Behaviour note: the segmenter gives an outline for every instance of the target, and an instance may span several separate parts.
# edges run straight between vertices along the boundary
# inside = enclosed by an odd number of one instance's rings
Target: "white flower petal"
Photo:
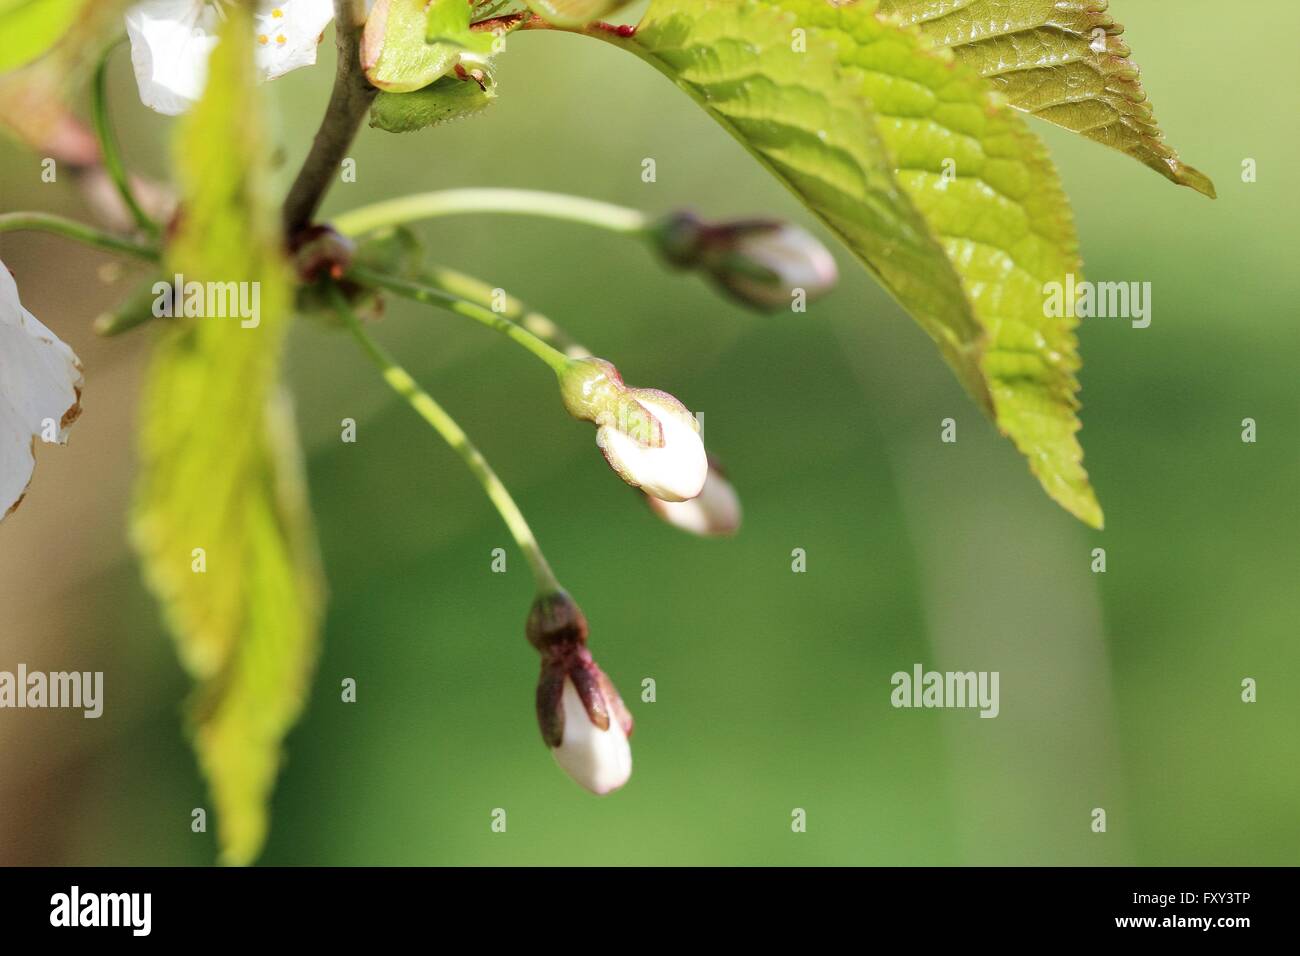
[[[14,509],[23,497],[35,467],[34,448],[36,438],[52,435],[58,443],[66,443],[68,427],[80,412],[79,399],[83,381],[79,362],[73,351],[21,305],[14,279],[0,261],[0,520]]]
[[[132,53],[132,61],[142,102],[156,111],[173,116],[187,111],[200,97],[206,81],[208,58],[218,42],[217,34],[222,18],[218,4],[201,0],[145,0],[127,9],[126,22]],[[315,64],[320,37],[333,16],[333,0],[284,0],[280,3],[263,1],[257,6],[254,60],[263,79],[274,79],[299,67]]]
[[[837,266],[831,253],[812,235],[799,227],[787,224],[779,230],[746,238],[740,245],[740,251],[776,272],[785,288],[803,288],[811,295],[829,289],[837,280]]]
[[[598,795],[604,795],[623,786],[631,776],[632,762],[630,745],[620,722],[612,716],[607,730],[600,730],[592,722],[571,679],[566,678],[562,694],[562,706],[564,714],[564,730],[560,746],[553,749],[553,753],[560,766],[580,785]]]
[[[131,45],[131,57],[141,99],[145,105],[161,113],[175,115],[185,112],[201,95],[206,78],[208,57],[217,42],[216,30],[220,20],[215,8],[202,0],[146,0],[129,8],[126,14],[126,26]]]
[[[265,79],[274,79],[297,68],[314,64],[317,57],[317,49],[322,33],[333,17],[333,0],[284,0],[278,3],[260,3],[257,18],[255,61]]]
[[[597,442],[611,465],[626,481],[655,497],[669,502],[682,501],[696,497],[702,491],[708,472],[707,456],[693,417],[681,407],[654,395],[641,392],[636,399],[661,422],[664,442],[661,447],[643,447],[632,437],[612,426],[601,426],[597,432]]]
[[[835,260],[828,250],[811,234],[796,226],[785,224],[778,228],[746,234],[737,243],[731,255],[713,269],[715,278],[731,293],[747,303],[765,309],[789,308],[795,290],[802,290],[809,299],[816,298],[834,288],[838,275]],[[753,274],[755,269],[769,274],[765,276]]]

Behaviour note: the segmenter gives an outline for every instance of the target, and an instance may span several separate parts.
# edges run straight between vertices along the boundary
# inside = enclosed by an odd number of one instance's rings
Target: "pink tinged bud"
[[[613,470],[629,484],[640,488],[647,494],[667,502],[679,502],[694,498],[702,492],[708,472],[708,463],[697,420],[682,404],[669,394],[650,389],[630,390],[637,404],[661,425],[662,441],[658,446],[638,441],[638,430],[623,430],[615,424],[601,426],[597,432],[597,443]]]
[[[572,679],[566,679],[563,684],[560,702],[562,725],[558,743],[552,745],[552,751],[558,764],[579,784],[595,794],[604,795],[622,787],[630,777],[632,766],[630,745],[623,723],[605,718],[603,728],[591,716]]]
[[[543,655],[536,697],[536,709],[542,736],[562,768],[582,786],[599,795],[621,788],[631,774],[631,755],[628,740],[633,728],[632,718],[613,684],[594,661],[586,647],[587,623],[580,609],[564,591],[538,596],[530,612],[526,629],[529,641]]]
[[[707,472],[707,460],[697,421],[687,408],[674,397],[657,389],[629,388],[611,362],[591,357],[572,359],[560,376],[561,394],[567,410],[574,417],[597,424],[597,443],[613,470],[628,483],[662,500],[679,501],[694,497],[702,489]]]
[[[732,295],[749,304],[774,309],[789,308],[796,290],[803,290],[809,300],[815,298],[832,289],[838,277],[835,261],[827,249],[808,232],[796,226],[784,224],[777,227],[742,232],[730,253],[712,272],[715,279]]]
[[[827,249],[805,229],[777,220],[743,220],[713,223],[705,222],[685,211],[665,218],[652,233],[663,257],[674,266],[706,272],[725,292],[747,305],[767,310],[790,308],[799,289],[810,300],[832,289],[838,277],[835,261]]]
[[[739,497],[733,485],[716,466],[710,465],[704,487],[699,495],[687,501],[669,502],[647,495],[647,501],[653,512],[666,522],[687,532],[704,537],[730,535],[737,532],[741,524],[742,510]]]

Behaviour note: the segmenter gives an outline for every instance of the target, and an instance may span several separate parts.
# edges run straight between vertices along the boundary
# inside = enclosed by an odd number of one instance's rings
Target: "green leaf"
[[[822,219],[930,334],[969,392],[1028,459],[1031,469],[1051,496],[1084,522],[1100,527],[1101,513],[1081,464],[1074,373],[1079,364],[1072,320],[1045,318],[1043,286],[1079,271],[1077,244],[1067,201],[1041,144],[1013,111],[997,106],[983,79],[942,52],[925,50],[915,36],[878,19],[869,3],[839,9],[818,0],[725,3],[714,0],[655,0],[632,41],[611,40],[643,56],[688,92]]]
[[[121,0],[87,0],[82,13],[45,54],[33,62],[0,75],[0,127],[27,145],[57,158],[60,163],[87,164],[96,161],[98,148],[92,135],[76,116],[73,106],[73,94],[79,94],[98,60],[121,30],[121,16],[126,3]]]
[[[880,11],[916,26],[927,44],[952,50],[961,62],[986,76],[1013,106],[1128,154],[1170,180],[1214,198],[1214,185],[1207,176],[1183,162],[1164,141],[1122,34],[1125,29],[1106,11],[1107,3],[1062,3],[1057,0],[972,0],[957,4],[940,4],[932,0],[881,0]]]
[[[382,90],[405,92],[421,89],[454,69],[460,58],[463,48],[453,43],[426,43],[426,29],[429,19],[427,0],[377,0],[364,27],[361,49],[362,66],[371,83]],[[468,20],[468,3],[457,0],[458,6],[463,7]],[[437,0],[441,5],[447,0]]]
[[[491,53],[494,37],[490,32],[475,32],[470,29],[470,4],[465,0],[434,0],[428,6],[426,34],[425,38],[428,43],[445,45],[477,54]]]
[[[627,4],[627,0],[524,0],[526,6],[540,17],[559,26],[569,28],[581,27],[604,17],[616,9]]]
[[[0,34],[5,38],[0,50],[0,72],[25,65],[48,51],[76,21],[86,0],[0,0]]]
[[[190,713],[196,751],[214,797],[223,861],[244,865],[256,857],[266,837],[269,797],[278,771],[282,738],[301,712],[317,652],[322,589],[291,412],[277,382],[280,357],[291,318],[292,280],[282,250],[278,216],[269,192],[270,153],[253,66],[251,23],[244,4],[228,6],[221,40],[211,58],[205,95],[179,125],[174,156],[183,205],[178,228],[166,252],[167,273],[226,292],[242,290],[258,312],[204,306],[205,316],[168,319],[154,351],[143,396],[140,459],[131,533],[151,588],[159,598],[185,668],[199,683]]]
[[[496,98],[495,87],[488,77],[482,87],[471,79],[463,81],[454,77],[444,77],[424,89],[407,93],[380,92],[372,103],[369,126],[392,132],[409,132],[470,116],[487,108]]]

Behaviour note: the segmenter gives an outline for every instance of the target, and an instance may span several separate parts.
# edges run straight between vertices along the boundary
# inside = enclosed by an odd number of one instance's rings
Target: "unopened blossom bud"
[[[541,653],[542,661],[536,697],[537,716],[544,741],[551,748],[558,764],[580,785],[599,796],[622,787],[630,777],[632,760],[628,739],[633,729],[633,720],[616,689],[592,658],[586,646],[587,624],[582,612],[565,591],[539,596],[530,611],[526,631],[529,642]]]
[[[666,522],[692,534],[708,537],[734,534],[740,527],[742,515],[740,499],[734,487],[714,462],[710,461],[707,478],[700,494],[689,500],[678,502],[669,502],[647,495],[646,499],[652,511]]]
[[[682,403],[668,393],[653,389],[626,387],[617,369],[609,361],[587,357],[571,360],[560,377],[562,398],[570,415],[597,424],[597,443],[611,467],[629,484],[665,501],[682,501],[695,497],[702,490],[709,466],[696,419]]]
[[[714,223],[705,222],[686,211],[662,219],[652,233],[665,260],[678,267],[704,271],[725,291],[743,303],[764,310],[788,308],[798,290],[811,300],[830,290],[838,279],[836,263],[828,250],[805,229],[777,220],[756,219]]]

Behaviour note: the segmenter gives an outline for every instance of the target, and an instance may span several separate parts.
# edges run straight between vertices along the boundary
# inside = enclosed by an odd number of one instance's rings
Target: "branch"
[[[283,221],[286,237],[290,239],[312,221],[349,148],[377,90],[368,81],[361,66],[360,46],[365,17],[365,0],[335,0],[335,25],[338,56],[335,80],[325,115],[316,134],[310,151],[286,199],[283,211]]]

